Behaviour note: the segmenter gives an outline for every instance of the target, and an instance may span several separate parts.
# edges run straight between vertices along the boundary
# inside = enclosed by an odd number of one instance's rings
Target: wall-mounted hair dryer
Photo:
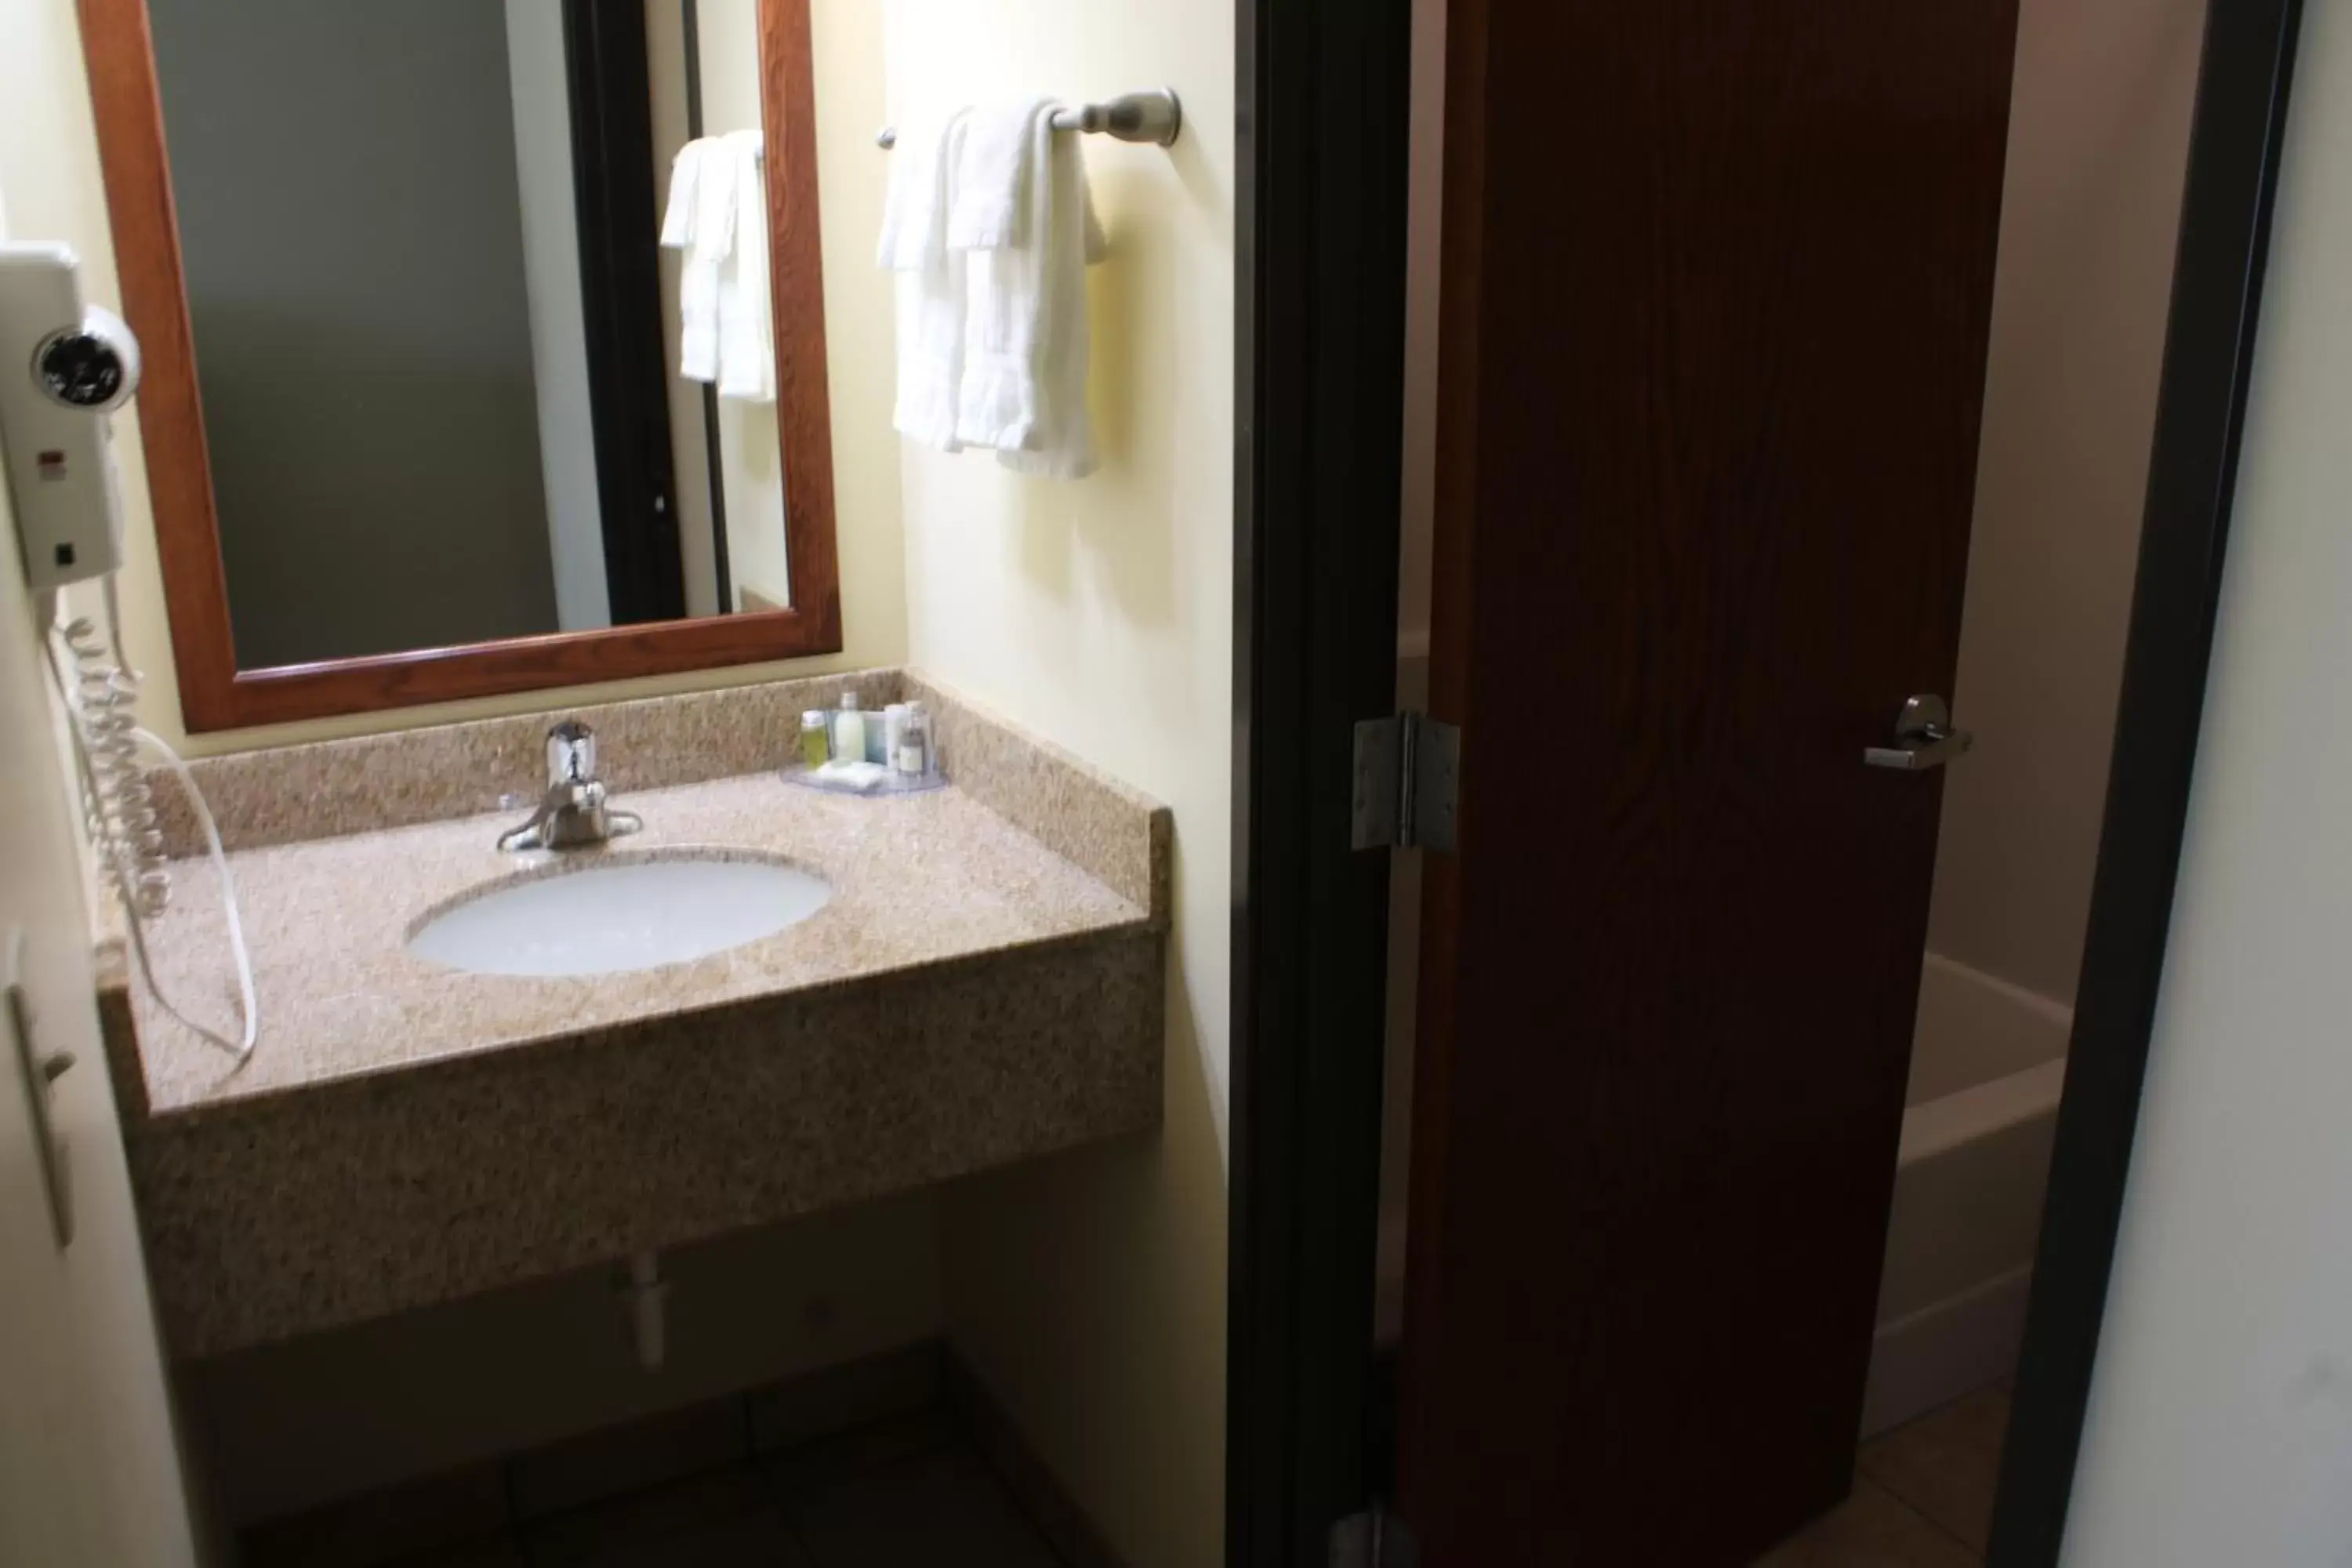
[[[141,364],[137,343],[127,325],[113,313],[84,304],[74,251],[59,244],[0,242],[0,452],[5,452],[28,586],[47,590],[117,570],[121,557],[121,515],[114,472],[106,447],[111,431],[106,416],[128,404],[138,386]]]
[[[47,631],[50,668],[68,715],[92,847],[121,896],[131,952],[156,1001],[189,1029],[242,1059],[255,1049],[259,1014],[252,963],[224,847],[210,810],[184,761],[136,721],[140,678],[125,652],[114,581],[122,553],[122,519],[110,453],[109,415],[129,403],[138,387],[142,360],[134,337],[121,318],[84,303],[75,254],[64,245],[0,242],[0,455],[5,455],[28,588],[55,601],[55,589],[99,576],[105,625],[81,616]],[[223,1032],[184,1013],[156,982],[147,946],[147,923],[163,911],[170,883],[146,754],[159,755],[184,788],[205,839],[221,893],[241,1013],[234,1032]]]

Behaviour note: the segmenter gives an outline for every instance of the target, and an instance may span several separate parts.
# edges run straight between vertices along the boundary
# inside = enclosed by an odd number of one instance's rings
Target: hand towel
[[[674,158],[669,195],[659,243],[684,251],[680,270],[680,375],[692,380],[710,383],[719,379],[723,267],[732,246],[736,201],[734,161],[719,138],[704,138],[687,143]]]
[[[691,244],[698,201],[697,177],[707,142],[688,141],[674,155],[664,220],[658,241],[660,247],[683,250]]]
[[[1013,208],[1015,226],[1003,246],[971,251],[970,340],[960,395],[957,436],[964,444],[997,449],[1001,463],[1020,472],[1067,479],[1086,478],[1097,466],[1086,396],[1090,347],[1083,270],[1105,250],[1076,136],[1055,133],[1049,100],[1026,105],[1028,153],[1020,162],[1020,189]],[[950,225],[950,235],[984,232],[999,209],[991,202],[975,206],[971,225]],[[959,214],[967,192],[958,189]],[[973,169],[969,154],[959,168]]]
[[[953,171],[951,206],[946,241],[950,248],[969,251],[1013,247],[1022,242],[1031,183],[1032,160],[1037,153],[1038,121],[1049,121],[1055,105],[1052,99],[1034,98],[1019,103],[971,110]]]
[[[893,426],[910,438],[944,451],[957,451],[957,402],[962,379],[966,321],[967,276],[964,256],[948,247],[947,232],[955,173],[966,128],[966,112],[959,109],[933,125],[903,129],[896,143],[877,265],[896,272],[898,385]]]
[[[733,195],[732,242],[721,265],[718,335],[718,390],[720,397],[761,403],[774,401],[776,371],[770,269],[770,231],[762,153],[764,138],[759,130],[735,132],[720,139],[721,153],[730,167]]]

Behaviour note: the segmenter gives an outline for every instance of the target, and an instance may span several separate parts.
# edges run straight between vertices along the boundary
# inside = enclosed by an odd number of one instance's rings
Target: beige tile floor
[[[1859,1457],[1853,1493],[1844,1505],[1759,1562],[1755,1568],[1979,1568],[1983,1561],[2010,1405],[2010,1388],[2005,1382],[1931,1413],[1866,1444]]]

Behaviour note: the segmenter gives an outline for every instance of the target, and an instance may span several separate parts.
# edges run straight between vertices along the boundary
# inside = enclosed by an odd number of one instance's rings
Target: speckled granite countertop
[[[919,694],[935,710],[951,787],[878,799],[824,795],[763,770],[730,774],[752,735],[779,736],[798,709],[829,701],[844,677],[572,710],[599,729],[617,805],[643,815],[645,830],[603,849],[512,857],[493,842],[520,815],[467,811],[536,762],[544,714],[210,760],[197,770],[221,819],[256,966],[263,1026],[245,1065],[176,1024],[116,965],[100,997],[159,1314],[176,1354],[209,1355],[763,1224],[1157,1125],[1160,1110],[1170,822],[1164,809],[944,690],[897,670],[852,677],[868,704]],[[683,853],[782,858],[824,877],[833,897],[807,921],[721,953],[655,970],[560,980],[461,973],[405,951],[422,920],[486,886],[616,858]],[[236,997],[213,869],[184,858],[152,945],[161,980],[184,1009],[226,1030]],[[352,834],[375,801],[397,826]]]
[[[954,789],[876,799],[829,795],[761,774],[632,794],[622,804],[643,816],[646,828],[604,848],[514,856],[493,847],[513,813],[235,853],[230,861],[254,960],[263,1024],[255,1052],[242,1066],[169,1017],[142,985],[132,992],[148,1118],[160,1120],[459,1056],[516,1048],[709,1009],[747,997],[799,991],[1066,939],[1149,929],[1151,916]],[[600,862],[681,852],[733,852],[790,860],[832,883],[831,900],[803,923],[689,963],[588,978],[524,978],[462,973],[408,953],[404,943],[421,920],[468,894],[523,879],[576,871]],[[227,1034],[234,1016],[215,873],[201,859],[175,865],[173,905],[158,924],[153,951],[163,985],[206,1024]]]

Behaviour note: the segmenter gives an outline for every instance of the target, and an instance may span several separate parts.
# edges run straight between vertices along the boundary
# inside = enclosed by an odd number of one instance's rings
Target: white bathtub
[[[1926,958],[1864,1422],[1864,1435],[1881,1431],[2007,1374],[2015,1366],[2073,1017],[2066,1005],[1931,952]]]

